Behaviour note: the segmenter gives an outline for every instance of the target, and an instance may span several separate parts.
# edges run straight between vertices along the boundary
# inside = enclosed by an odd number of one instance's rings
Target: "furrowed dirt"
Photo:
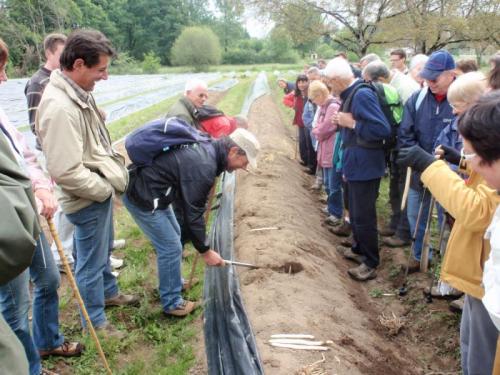
[[[241,261],[253,263],[263,267],[256,270],[239,270],[240,281],[246,308],[253,327],[266,373],[287,375],[299,373],[306,366],[323,358],[320,352],[302,351],[271,347],[267,342],[272,334],[287,333],[313,334],[317,340],[333,340],[330,350],[324,353],[325,361],[319,365],[328,374],[422,374],[431,371],[456,371],[459,366],[456,356],[458,346],[456,316],[448,311],[444,301],[426,305],[420,289],[430,280],[427,275],[412,276],[410,280],[410,293],[402,300],[394,294],[401,280],[398,266],[407,260],[402,250],[381,249],[382,262],[377,279],[363,284],[351,280],[345,271],[353,265],[336,254],[335,247],[341,240],[322,226],[323,216],[320,212],[319,194],[311,193],[312,177],[305,174],[294,156],[295,144],[291,136],[295,129],[282,123],[278,108],[270,95],[266,95],[255,102],[249,116],[250,128],[257,136],[262,146],[257,170],[251,173],[239,172],[236,196],[235,237],[236,258]],[[389,334],[389,329],[380,323],[380,317],[393,318],[392,313],[404,323],[398,334]],[[385,293],[393,296],[379,296]]]

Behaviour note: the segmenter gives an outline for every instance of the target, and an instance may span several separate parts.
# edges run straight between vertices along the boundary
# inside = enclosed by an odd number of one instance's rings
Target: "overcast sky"
[[[247,9],[244,14],[245,26],[250,36],[254,38],[262,38],[266,37],[273,27],[275,23],[271,21],[260,16],[256,12]]]

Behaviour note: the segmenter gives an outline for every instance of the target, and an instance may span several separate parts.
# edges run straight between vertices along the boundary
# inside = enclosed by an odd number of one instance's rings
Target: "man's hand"
[[[459,165],[461,157],[459,151],[451,147],[449,147],[444,145],[440,145],[436,148],[435,152],[435,156],[439,156],[439,159],[443,159],[454,165]]]
[[[211,249],[202,254],[202,255],[206,265],[211,266],[223,266],[225,265],[224,261],[219,254],[215,251]]]
[[[398,153],[397,162],[401,167],[413,167],[411,168],[418,172],[423,172],[427,167],[435,161],[435,158],[430,154],[417,145],[409,147],[400,149]]]
[[[355,125],[355,121],[351,113],[347,112],[338,112],[332,116],[332,123],[342,127],[353,129],[354,129]]]
[[[49,190],[43,189],[39,189],[35,191],[35,196],[40,200],[42,204],[41,211],[41,215],[48,219],[52,218],[57,209],[58,205],[56,200],[53,194]]]

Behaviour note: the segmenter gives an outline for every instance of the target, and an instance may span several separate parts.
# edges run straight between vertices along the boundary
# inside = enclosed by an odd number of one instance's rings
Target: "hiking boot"
[[[365,281],[370,280],[376,278],[377,274],[376,269],[370,267],[363,263],[361,263],[358,267],[352,268],[348,270],[348,274],[355,280],[360,281]]]
[[[340,243],[343,246],[350,248],[352,248],[353,244],[353,236],[351,235],[347,238],[343,238]]]
[[[189,284],[189,280],[184,280],[182,287],[182,292],[187,291],[189,290],[197,284],[199,283],[199,278],[197,277],[193,277],[191,284]]]
[[[316,182],[309,188],[312,190],[317,191],[321,190],[321,186],[322,187],[320,183]]]
[[[453,301],[449,303],[449,308],[452,312],[461,313],[463,310],[464,305],[464,301],[465,295],[460,298]]]
[[[348,223],[344,221],[343,224],[333,228],[329,228],[330,232],[338,236],[346,237],[350,235],[351,233],[351,225]]]
[[[433,298],[440,299],[448,299],[452,300],[460,298],[463,294],[464,293],[460,291],[453,288],[452,289],[448,294],[442,294],[437,286],[433,286],[430,290],[430,294]],[[425,293],[428,294],[429,290],[428,286],[425,290]]]
[[[184,317],[191,313],[192,312],[198,307],[198,303],[190,301],[184,300],[183,301],[180,305],[173,309],[172,310],[164,311],[164,314],[168,316]]]
[[[412,256],[408,264],[408,274],[417,273],[415,272],[420,272],[420,261],[417,260],[413,257]]]
[[[351,248],[342,246],[336,246],[336,251],[345,258],[349,260],[353,261],[361,265],[364,259],[364,256],[354,253]]]
[[[385,237],[389,237],[394,235],[396,231],[389,226],[385,226],[381,228],[380,227],[379,231],[378,231],[381,236]]]
[[[95,330],[97,334],[98,334],[104,338],[108,339],[109,338],[113,338],[118,340],[122,340],[126,337],[125,333],[119,330],[110,323],[107,322],[103,325],[98,327],[94,327]],[[89,333],[86,327],[83,331],[84,335],[85,334]]]
[[[332,226],[337,226],[341,224],[342,223],[342,219],[337,217],[333,215],[329,215],[324,221],[325,224]]]
[[[411,242],[408,240],[406,240],[406,241],[400,238],[395,236],[390,236],[392,237],[387,237],[382,240],[383,244],[384,244],[389,247],[396,248],[404,247],[409,245]]]
[[[40,374],[41,375],[60,375],[60,374],[49,370],[45,368],[42,368]]]
[[[65,341],[62,345],[51,350],[39,350],[39,354],[42,359],[48,358],[50,356],[58,356],[67,357],[80,356],[83,351],[84,347],[81,343],[77,342],[71,342]]]
[[[105,300],[105,306],[107,307],[118,306],[137,306],[140,304],[140,300],[139,296],[135,295],[121,294],[121,293]]]

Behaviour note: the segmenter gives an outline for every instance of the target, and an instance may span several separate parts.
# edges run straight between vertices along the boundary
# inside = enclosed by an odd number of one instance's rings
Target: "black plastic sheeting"
[[[204,331],[208,370],[209,375],[260,375],[264,373],[251,326],[246,314],[241,296],[238,278],[235,268],[231,266],[221,267],[206,267],[204,293]],[[235,173],[224,173],[222,179],[220,205],[210,231],[211,248],[217,250],[224,259],[233,260],[234,247],[233,240]],[[243,107],[243,112],[247,115],[250,104],[258,97],[269,91],[265,74],[260,74],[251,89]]]

